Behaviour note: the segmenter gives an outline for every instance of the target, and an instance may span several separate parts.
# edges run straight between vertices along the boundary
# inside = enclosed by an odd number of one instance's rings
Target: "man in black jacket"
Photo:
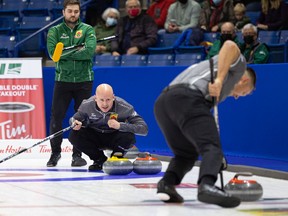
[[[128,15],[121,18],[120,19],[116,27],[116,35],[118,35],[118,40],[111,41],[111,45],[112,55],[116,56],[124,54],[147,54],[148,47],[151,47],[156,44],[157,40],[157,34],[158,28],[155,22],[152,17],[145,13],[141,13],[141,6],[139,0],[126,0],[126,12]]]

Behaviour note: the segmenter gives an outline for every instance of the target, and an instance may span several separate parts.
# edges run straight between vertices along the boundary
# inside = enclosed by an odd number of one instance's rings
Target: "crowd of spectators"
[[[103,52],[96,49],[96,54],[109,53],[113,55],[132,54],[148,54],[148,48],[157,46],[157,40],[158,34],[169,33],[169,34],[180,33],[192,28],[194,34],[214,32],[218,34],[219,38],[211,43],[206,49],[207,59],[217,54],[225,40],[233,40],[239,47],[249,63],[267,63],[269,54],[269,49],[267,45],[258,41],[258,31],[281,30],[287,29],[288,4],[281,0],[265,0],[251,1],[229,0],[152,0],[145,10],[139,0],[126,0],[125,5],[125,14],[120,17],[118,15],[113,26],[108,26],[104,16],[100,21],[102,28],[95,24],[95,31],[98,39],[103,29],[112,29],[108,35],[102,35],[101,37],[112,35],[118,35],[117,39],[105,43],[108,48]],[[255,25],[252,24],[250,18],[246,13],[246,6],[252,3],[257,3],[262,9]],[[264,54],[260,57],[259,53]]]
[[[283,0],[252,0],[248,1],[240,0],[151,0],[146,2],[145,7],[141,4],[146,0],[127,0],[123,1],[125,8],[117,7],[114,0],[94,0],[85,7],[85,16],[83,21],[94,28],[97,40],[112,36],[116,39],[98,42],[95,51],[95,55],[114,55],[149,54],[149,47],[157,47],[160,34],[181,34],[188,30],[193,30],[191,41],[195,38],[203,38],[203,34],[208,33],[217,33],[218,37],[216,41],[203,41],[200,43],[191,43],[192,46],[196,45],[207,44],[206,50],[207,58],[209,58],[217,53],[225,39],[235,40],[242,50],[245,45],[244,38],[243,27],[250,23],[256,28],[256,35],[261,31],[267,31],[288,30],[288,3]],[[251,10],[251,4],[253,8],[254,12],[259,14],[256,22],[249,17],[248,9]],[[231,33],[223,33],[224,23],[234,27]],[[269,54],[269,48],[265,45],[266,50]]]

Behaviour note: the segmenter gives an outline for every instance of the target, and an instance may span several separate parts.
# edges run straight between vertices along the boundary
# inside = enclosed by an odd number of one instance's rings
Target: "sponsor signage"
[[[42,73],[42,64],[41,59],[0,59],[0,140],[15,139],[43,139],[46,135],[46,130],[44,101]]]

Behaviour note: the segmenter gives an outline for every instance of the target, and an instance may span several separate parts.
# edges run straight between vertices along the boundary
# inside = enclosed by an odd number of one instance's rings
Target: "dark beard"
[[[72,22],[70,21],[65,19],[65,21],[67,24],[68,25],[76,25],[78,20],[74,21],[76,22]]]

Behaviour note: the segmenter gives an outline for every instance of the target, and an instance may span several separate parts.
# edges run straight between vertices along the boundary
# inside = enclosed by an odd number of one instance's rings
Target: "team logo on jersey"
[[[78,30],[75,35],[75,38],[81,38],[83,34],[82,35],[82,30]]]
[[[62,33],[61,37],[59,38],[64,39],[70,38],[69,37],[66,33]]]

